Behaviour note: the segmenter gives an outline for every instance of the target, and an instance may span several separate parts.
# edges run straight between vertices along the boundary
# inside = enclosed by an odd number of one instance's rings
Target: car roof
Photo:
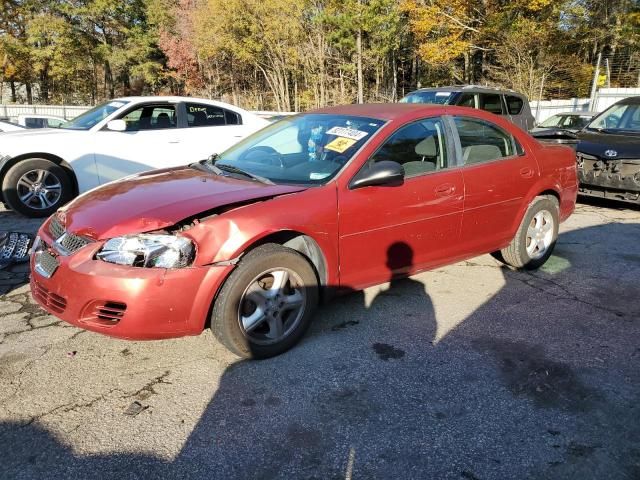
[[[237,110],[244,111],[248,114],[252,112],[247,112],[242,108],[235,105],[215,100],[197,97],[177,96],[165,96],[159,95],[157,96],[133,96],[113,98],[109,101],[145,102],[201,102],[222,107],[230,107]]]
[[[598,114],[598,112],[586,111],[573,111],[571,112],[565,112],[557,113],[552,116],[554,116],[558,115],[559,116],[594,116]]]
[[[479,93],[506,93],[525,98],[525,95],[509,89],[488,86],[466,85],[452,85],[454,86],[431,87],[425,88],[421,88],[411,92],[407,95],[418,92],[461,92],[465,91]]]
[[[354,104],[326,107],[307,112],[307,114],[323,114],[348,115],[372,118],[387,121],[410,121],[431,115],[465,115],[495,121],[496,116],[482,110],[472,108],[449,105],[428,104],[388,103],[372,103],[370,104]]]
[[[615,103],[620,104],[640,104],[640,96],[632,96],[623,99]]]
[[[306,113],[313,113],[360,116],[385,120],[393,120],[407,116],[411,116],[420,111],[443,110],[443,105],[419,104],[395,103],[371,103],[367,104],[354,104],[326,107],[314,110]]]

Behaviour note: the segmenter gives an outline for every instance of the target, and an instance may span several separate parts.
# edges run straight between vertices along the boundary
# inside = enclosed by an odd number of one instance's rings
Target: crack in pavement
[[[21,426],[24,428],[41,419],[61,411],[64,413],[75,411],[82,408],[88,408],[102,400],[106,400],[106,397],[117,391],[124,393],[120,388],[114,388],[86,402],[82,403],[73,402],[55,407],[52,409],[42,413],[33,416]]]
[[[140,389],[130,394],[125,395],[123,398],[127,398],[136,397],[141,400],[148,398],[152,395],[156,395],[159,394],[155,391],[154,387],[160,384],[167,384],[171,385],[172,383],[164,380],[168,377],[170,373],[169,369],[162,374],[156,377],[151,380]]]
[[[512,273],[509,277],[522,283],[536,290],[553,296],[557,298],[572,301],[586,305],[599,310],[614,314],[618,317],[626,317],[627,314],[618,310],[608,308],[598,304],[590,302],[581,298],[569,291],[565,287],[550,279],[538,276],[530,272],[517,272],[523,275],[536,279],[548,284],[558,287],[566,295],[561,295],[550,290],[546,289],[534,284],[526,279],[519,278],[517,274]]]

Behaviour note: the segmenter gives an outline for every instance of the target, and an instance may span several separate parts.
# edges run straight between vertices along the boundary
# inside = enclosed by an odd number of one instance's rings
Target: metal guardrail
[[[87,106],[40,105],[0,105],[0,118],[16,119],[19,115],[26,114],[41,114],[52,115],[70,120],[93,107]]]

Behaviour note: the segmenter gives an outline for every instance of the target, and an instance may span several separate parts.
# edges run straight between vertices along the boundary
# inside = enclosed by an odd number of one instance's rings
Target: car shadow
[[[640,258],[636,248],[640,225],[610,223],[560,234],[555,253],[541,270],[534,272],[513,271],[485,257],[404,280],[391,279],[387,287],[349,294],[323,307],[304,342],[283,355],[265,361],[240,361],[227,368],[214,395],[177,457],[169,462],[144,454],[80,455],[37,423],[0,422],[0,441],[7,447],[0,469],[2,478],[84,478],[98,474],[102,478],[295,478],[299,479],[366,478],[543,478],[566,479],[637,478],[640,474],[640,427],[638,409],[640,386],[638,338]],[[503,285],[497,293],[478,302],[479,306],[467,314],[462,303],[443,302],[441,279],[445,274],[456,298],[477,299],[484,295],[481,283],[490,277]],[[605,242],[615,236],[615,246]]]

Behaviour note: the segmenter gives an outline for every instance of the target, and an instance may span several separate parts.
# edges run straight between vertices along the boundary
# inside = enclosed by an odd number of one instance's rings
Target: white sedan
[[[209,100],[186,97],[127,97],[113,100],[97,106],[56,129],[26,130],[4,133],[0,137],[0,179],[2,183],[2,201],[14,210],[30,217],[48,216],[73,197],[100,185],[141,171],[178,166],[204,159],[212,154],[221,152],[270,122],[232,105]]]

